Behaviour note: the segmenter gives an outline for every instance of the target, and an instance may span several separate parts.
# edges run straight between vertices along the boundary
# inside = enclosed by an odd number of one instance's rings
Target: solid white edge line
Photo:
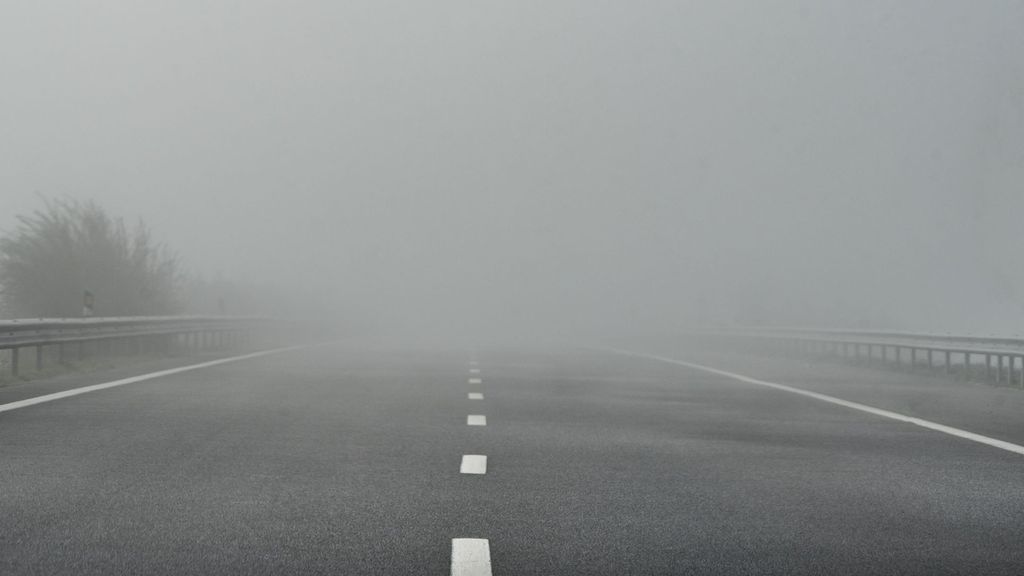
[[[487,468],[487,455],[463,455],[460,467],[460,473],[465,474],[476,474],[481,475],[486,474]]]
[[[484,398],[483,394],[481,393],[474,393],[470,392],[472,393],[468,393],[468,399],[473,400],[483,400]]]
[[[878,416],[919,426],[928,429],[990,446],[1024,456],[1024,446],[993,438],[926,420],[862,404],[823,394],[789,386],[757,379],[747,376],[703,365],[651,354],[612,348],[603,349],[620,354],[678,365],[733,379],[742,382],[771,388],[811,398]]]
[[[472,374],[480,374],[481,370],[478,368],[472,368],[468,371]]]
[[[489,543],[488,539],[468,538],[456,538],[452,540],[451,563],[451,576],[491,576],[491,562],[489,550]]]
[[[467,425],[474,426],[486,426],[486,415],[467,415]]]
[[[63,391],[4,404],[0,405],[0,412],[4,412],[61,399],[96,391],[144,381],[195,370],[254,358],[296,350],[308,347],[309,346],[291,346],[209,361],[140,375],[98,384]]]
[[[480,378],[469,378],[468,381],[469,384],[482,384],[482,379]]]

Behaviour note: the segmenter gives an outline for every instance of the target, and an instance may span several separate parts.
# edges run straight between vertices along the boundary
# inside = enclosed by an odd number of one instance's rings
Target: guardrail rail
[[[873,361],[883,365],[899,368],[938,370],[968,380],[980,377],[998,384],[1015,384],[1024,389],[1024,338],[982,337],[891,331],[840,330],[789,328],[747,328],[740,330],[730,330],[702,333],[707,336],[780,344],[804,353],[832,355],[855,360]]]
[[[0,320],[0,350],[10,350],[10,373],[17,377],[21,370],[21,352],[27,348],[35,348],[35,367],[37,371],[43,369],[44,349],[48,347],[57,348],[57,362],[64,364],[70,347],[74,346],[78,359],[83,359],[90,350],[94,353],[110,353],[117,347],[126,352],[140,353],[147,350],[168,352],[195,351],[212,348],[249,345],[253,338],[273,321],[265,318],[241,317],[174,316],[170,317],[121,317],[66,319],[32,319]]]

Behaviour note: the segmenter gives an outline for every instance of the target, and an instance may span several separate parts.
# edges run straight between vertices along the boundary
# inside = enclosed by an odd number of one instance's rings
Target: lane
[[[1024,495],[1020,489],[1024,463],[1019,456],[926,430],[678,366],[592,352],[557,356],[524,354],[486,356],[490,424],[483,433],[491,461],[486,482],[468,485],[465,524],[472,533],[488,535],[494,566],[508,574],[683,574],[687,573],[750,574],[1018,574],[1024,558],[1019,545],[1024,518]]]
[[[691,369],[728,378],[742,383],[771,388],[780,391],[798,395],[872,415],[922,427],[934,431],[986,445],[1020,455],[1024,455],[1024,446],[931,421],[839,398],[784,384],[753,378],[749,376],[712,367],[658,355],[622,350],[612,350],[613,352],[629,356],[687,367]]]
[[[920,428],[680,365],[581,350],[447,352],[340,347],[302,351],[177,374],[0,414],[0,574],[272,574],[552,574],[736,574],[1017,574],[1024,561],[1019,545],[1024,519],[1022,457]]]
[[[201,354],[196,354],[143,359],[134,359],[130,362],[119,366],[110,366],[89,371],[72,371],[44,379],[38,379],[21,382],[8,382],[0,387],[0,404],[6,404],[36,397],[68,390],[151,373],[221,358],[231,354],[206,352]]]
[[[930,375],[920,371],[905,371],[878,367],[872,363],[841,362],[835,359],[796,355],[782,356],[751,350],[742,354],[693,342],[651,345],[642,349],[648,352],[707,365],[776,382],[784,382],[800,388],[882,408],[960,428],[1018,444],[1024,445],[1024,396],[1020,389],[959,381],[940,373]]]
[[[165,369],[89,385],[73,387],[56,392],[33,396],[18,400],[0,404],[0,412],[14,410],[84,394],[169,376],[236,362],[244,361],[300,349],[303,347],[286,347],[248,353],[183,365]]]
[[[0,416],[0,574],[281,574],[444,574],[450,567],[448,544],[459,527],[459,472],[451,463],[462,453],[485,453],[465,444],[465,364],[462,355],[413,354],[335,349],[297,352],[181,374],[7,412]]]

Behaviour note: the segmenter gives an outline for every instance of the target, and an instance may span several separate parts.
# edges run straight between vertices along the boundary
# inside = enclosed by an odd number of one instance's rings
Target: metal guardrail
[[[833,330],[792,328],[750,328],[741,330],[706,333],[714,336],[782,343],[808,353],[829,354],[851,359],[875,361],[896,367],[921,368],[932,370],[942,369],[948,374],[957,374],[967,381],[982,374],[985,380],[997,383],[1016,384],[1024,389],[1024,339],[999,337],[982,337],[889,331]]]
[[[136,353],[148,348],[155,350],[194,350],[244,344],[259,329],[265,327],[272,321],[264,318],[236,317],[175,316],[171,317],[122,317],[67,319],[34,319],[0,320],[0,350],[10,350],[10,368],[12,375],[17,376],[20,370],[20,353],[23,348],[35,348],[36,370],[42,370],[45,346],[55,347],[58,352],[58,362],[64,363],[69,345],[77,345],[77,355],[80,360],[87,354],[86,345],[92,343],[97,352],[104,343],[108,352],[117,341]]]

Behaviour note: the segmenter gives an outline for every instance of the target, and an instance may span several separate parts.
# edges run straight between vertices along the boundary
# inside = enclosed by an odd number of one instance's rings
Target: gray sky
[[[14,214],[37,207],[36,192],[94,199],[128,218],[142,217],[196,270],[252,282],[280,282],[304,300],[393,326],[464,331],[534,327],[548,334],[664,330],[695,320],[891,327],[1009,333],[1023,332],[1024,273],[1018,252],[1024,231],[1024,3],[995,1],[619,2],[166,1],[3,2],[0,26],[4,84],[0,94],[0,227],[10,228]]]

